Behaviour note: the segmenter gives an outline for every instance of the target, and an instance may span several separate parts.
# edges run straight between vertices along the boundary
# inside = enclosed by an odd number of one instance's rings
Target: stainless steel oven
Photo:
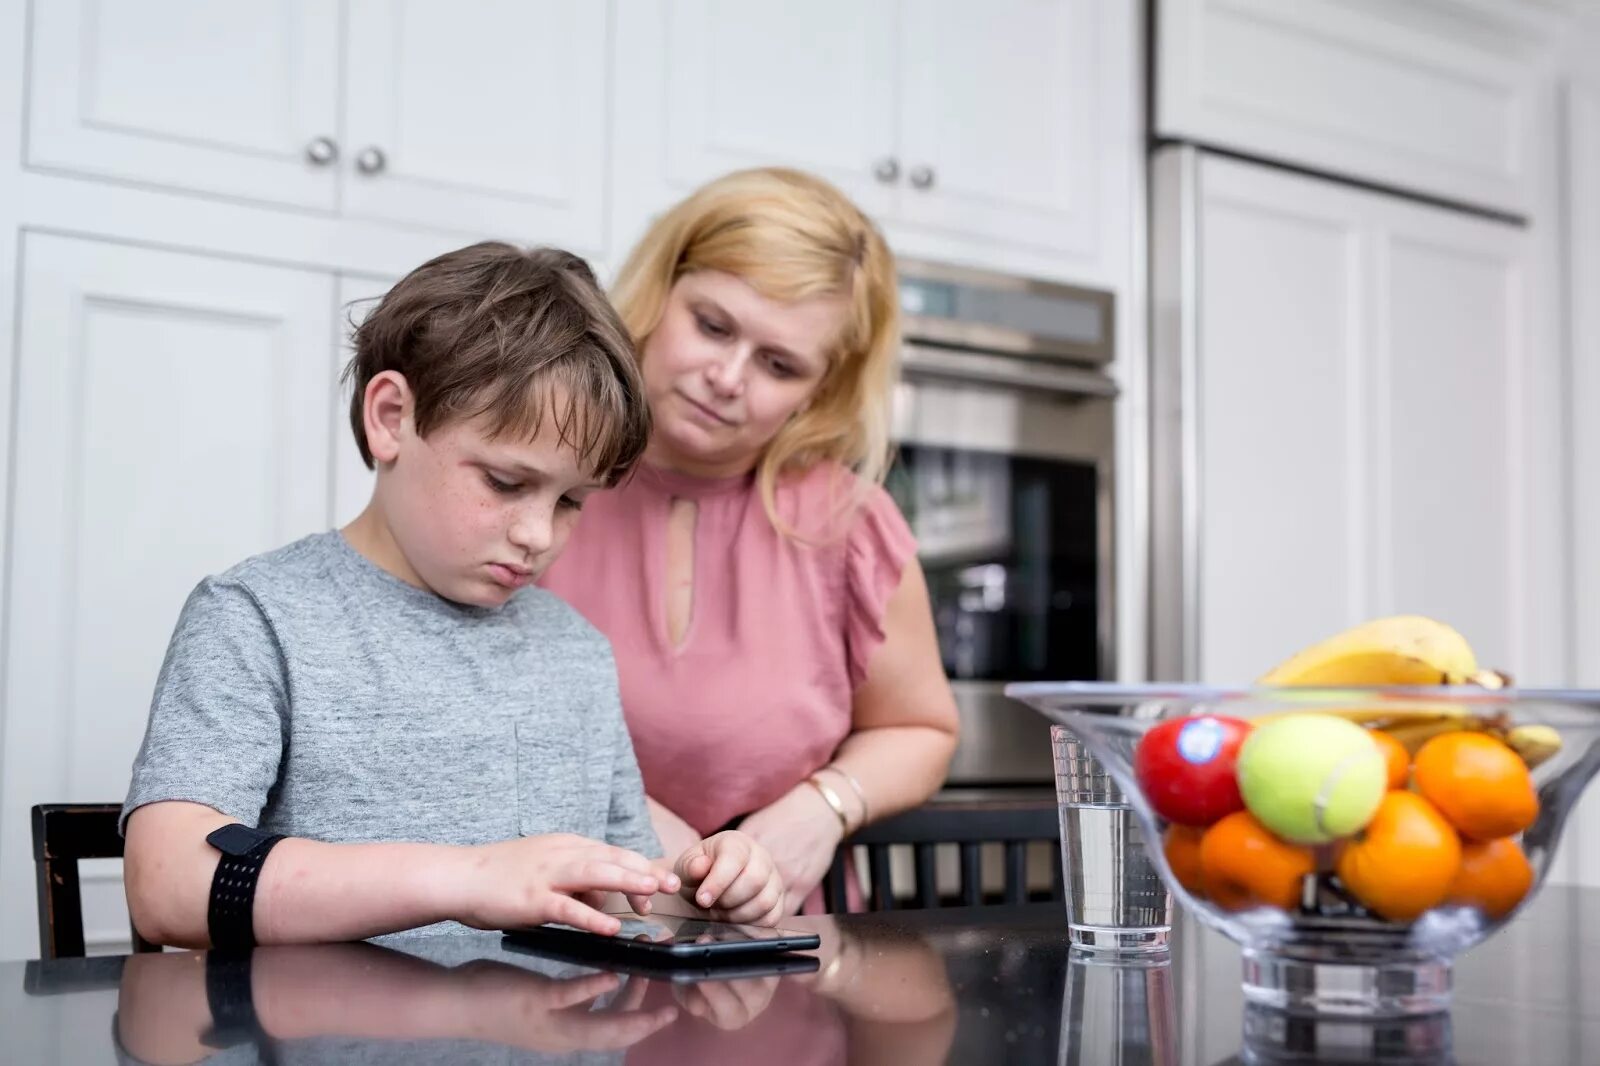
[[[1003,698],[1001,687],[1012,680],[1108,679],[1114,668],[1113,512],[1115,383],[1104,370],[1114,354],[1112,295],[1063,285],[922,263],[901,263],[905,340],[895,419],[897,457],[887,484],[919,538],[919,558],[927,576],[943,663],[960,706],[963,732],[947,787],[1037,786],[1053,780],[1047,724],[1037,713]]]

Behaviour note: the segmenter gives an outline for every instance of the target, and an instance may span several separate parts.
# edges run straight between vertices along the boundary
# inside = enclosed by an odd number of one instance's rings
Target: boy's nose
[[[536,556],[548,550],[552,542],[553,527],[551,507],[537,505],[521,510],[510,528],[509,538],[513,544],[531,556]]]

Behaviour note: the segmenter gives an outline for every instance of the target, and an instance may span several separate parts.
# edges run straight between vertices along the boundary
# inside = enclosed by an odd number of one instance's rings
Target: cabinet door
[[[332,280],[322,274],[33,233],[24,240],[17,357],[10,582],[5,601],[5,716],[0,810],[8,827],[25,827],[29,805],[41,802],[120,800],[125,794],[157,674],[179,610],[198,579],[327,525],[331,391],[327,365],[333,303]],[[115,868],[86,887],[86,933],[94,938],[127,939]],[[31,855],[24,831],[0,833],[0,896],[19,902],[33,899]],[[0,957],[34,956],[38,951],[32,906],[16,905],[0,915]]]
[[[1091,258],[1097,241],[1099,175],[1114,147],[1103,142],[1102,124],[1115,119],[1103,74],[1119,66],[1117,54],[1098,48],[1103,5],[1087,0],[1000,0],[983,6],[956,0],[931,0],[902,6],[901,143],[907,178],[897,217],[908,224],[1000,244]]]
[[[594,252],[602,246],[607,129],[608,4],[589,0],[349,0],[347,118],[350,164],[343,205],[349,215]]]
[[[618,16],[616,124],[618,131],[616,173],[619,213],[612,252],[618,266],[651,217],[707,180],[732,170],[761,165],[787,165],[809,170],[837,184],[868,213],[881,218],[891,205],[903,168],[895,147],[897,4],[884,0],[867,3],[833,0],[797,4],[776,0],[644,0],[623,5]]]
[[[1518,23],[1515,5],[1351,3],[1344,0],[1188,0],[1155,4],[1155,133],[1506,211],[1524,213],[1535,207],[1547,89],[1541,81],[1538,45]]]
[[[1246,682],[1298,647],[1369,616],[1418,612],[1448,621],[1469,635],[1482,660],[1532,683],[1559,683],[1564,670],[1560,575],[1561,465],[1559,353],[1528,343],[1531,236],[1518,227],[1239,163],[1209,158],[1200,166],[1199,366],[1197,371],[1200,678],[1219,683]]]
[[[28,165],[171,187],[330,210],[335,206],[338,169],[332,160],[316,163],[306,153],[316,138],[338,139],[338,6],[318,0],[268,0],[238,7],[199,0],[144,0],[138,3],[96,3],[91,0],[54,0],[33,4],[27,156]]]
[[[351,386],[341,386],[333,406],[331,499],[332,525],[340,528],[358,516],[370,500],[374,476],[361,459],[350,419]],[[387,280],[355,276],[340,276],[338,280],[337,309],[334,340],[336,352],[332,374],[337,381],[353,354],[352,343],[354,330],[394,282]]]
[[[1566,181],[1569,249],[1568,318],[1572,347],[1571,392],[1567,409],[1572,430],[1573,453],[1569,468],[1573,508],[1572,551],[1573,660],[1571,683],[1600,689],[1600,481],[1595,472],[1600,466],[1600,423],[1593,415],[1600,407],[1600,303],[1593,298],[1600,289],[1600,70],[1585,81],[1575,81],[1570,87],[1566,111]],[[1575,820],[1569,824],[1563,850],[1573,855],[1567,872],[1573,881],[1600,889],[1600,784],[1593,784],[1587,792]],[[1600,965],[1589,962],[1590,973],[1600,973]]]

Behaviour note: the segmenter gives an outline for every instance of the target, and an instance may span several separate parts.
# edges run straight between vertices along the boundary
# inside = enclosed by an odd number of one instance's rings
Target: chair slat
[[[1005,901],[1012,904],[1027,902],[1026,860],[1026,843],[1013,841],[1005,843]]]
[[[964,905],[969,906],[982,905],[981,846],[976,843],[967,842],[960,845],[961,884],[961,898]]]
[[[891,880],[889,858],[889,845],[884,843],[868,844],[869,866],[872,884],[871,896],[874,910],[887,911],[895,908],[895,900]]]
[[[916,896],[918,906],[925,909],[931,909],[939,906],[937,884],[936,863],[936,845],[925,843],[913,844],[916,882]]]

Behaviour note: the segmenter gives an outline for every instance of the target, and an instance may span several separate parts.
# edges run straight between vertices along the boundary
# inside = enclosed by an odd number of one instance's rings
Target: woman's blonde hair
[[[767,515],[778,529],[788,532],[776,509],[776,486],[781,476],[831,459],[854,471],[860,479],[852,504],[884,477],[890,462],[890,420],[900,338],[898,290],[894,260],[880,232],[844,194],[822,179],[790,168],[760,168],[731,173],[708,183],[658,218],[623,265],[610,295],[643,358],[646,342],[660,321],[673,283],[686,274],[707,269],[737,276],[769,299],[790,302],[820,295],[844,295],[849,309],[827,369],[810,401],[770,441],[757,465],[757,481]]]

